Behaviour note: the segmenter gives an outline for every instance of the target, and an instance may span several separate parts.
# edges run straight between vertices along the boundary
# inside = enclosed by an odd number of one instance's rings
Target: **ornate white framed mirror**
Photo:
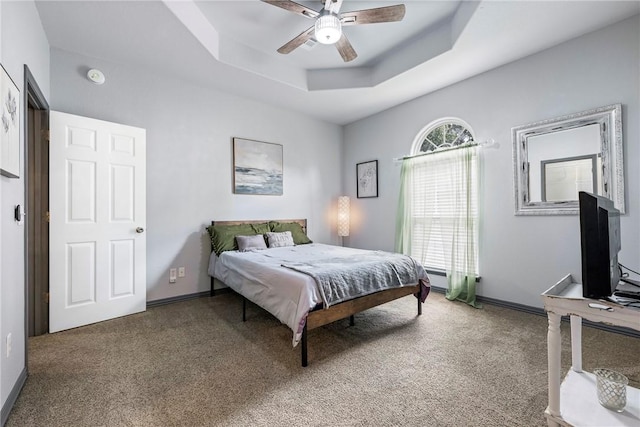
[[[621,213],[625,213],[623,155],[621,104],[615,104],[578,113],[523,125],[512,128],[515,205],[515,215],[571,215],[578,214],[578,191],[585,191],[602,195],[612,200]]]

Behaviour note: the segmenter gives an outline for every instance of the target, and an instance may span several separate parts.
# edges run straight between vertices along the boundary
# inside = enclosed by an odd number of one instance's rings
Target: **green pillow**
[[[235,237],[238,235],[250,236],[248,235],[264,234],[270,231],[269,224],[267,223],[260,223],[256,224],[221,225],[214,225],[207,227],[212,243],[212,250],[219,256],[223,251],[237,250],[238,248]]]
[[[299,223],[283,223],[275,221],[269,221],[270,231],[275,232],[279,232],[290,231],[292,235],[295,246],[296,245],[312,243],[312,242],[305,233]]]

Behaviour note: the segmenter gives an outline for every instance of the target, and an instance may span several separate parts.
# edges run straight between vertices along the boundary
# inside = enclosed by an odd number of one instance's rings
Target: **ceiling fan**
[[[314,10],[290,0],[275,1],[269,0],[260,0],[266,3],[270,4],[314,20],[315,24],[297,36],[277,50],[280,54],[288,54],[311,39],[323,44],[335,44],[338,51],[345,62],[349,62],[356,58],[357,54],[349,41],[342,31],[343,26],[402,21],[405,14],[405,4],[340,13],[340,8],[344,0],[324,0],[324,7],[319,11]]]

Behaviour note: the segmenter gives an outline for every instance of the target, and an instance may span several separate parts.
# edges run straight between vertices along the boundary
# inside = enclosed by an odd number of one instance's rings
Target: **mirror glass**
[[[514,166],[514,178],[517,215],[543,215],[578,214],[578,191],[585,191],[603,195],[614,201],[615,206],[624,214],[624,198],[621,121],[621,106],[617,104],[571,115],[520,126],[512,129]]]

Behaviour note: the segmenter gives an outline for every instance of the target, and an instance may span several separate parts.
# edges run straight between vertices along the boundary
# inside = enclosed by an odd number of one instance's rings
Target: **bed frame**
[[[301,347],[301,362],[303,367],[308,366],[307,339],[308,331],[345,318],[350,317],[350,326],[354,326],[354,315],[357,313],[411,294],[416,295],[418,316],[422,314],[422,303],[419,297],[421,289],[420,283],[412,286],[406,286],[399,288],[388,289],[333,305],[325,309],[322,303],[317,305],[307,316],[300,343]],[[227,225],[250,224],[264,223],[270,220],[246,220],[244,221],[212,221],[210,225]],[[307,230],[307,223],[306,219],[287,219],[285,220],[272,220],[270,221],[289,222],[295,222],[301,225],[305,234]],[[246,298],[241,295],[243,299],[243,305],[242,320],[246,322]],[[214,285],[215,279],[211,276],[211,296],[215,296]]]

